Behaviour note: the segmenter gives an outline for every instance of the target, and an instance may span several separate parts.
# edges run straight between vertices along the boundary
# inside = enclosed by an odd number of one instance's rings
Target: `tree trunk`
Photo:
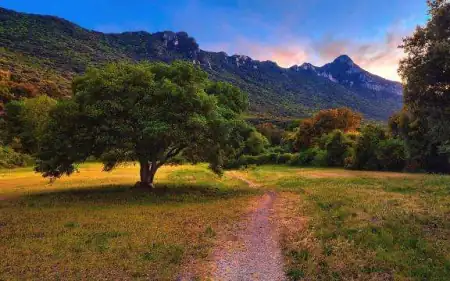
[[[143,161],[141,162],[140,163],[140,181],[136,183],[136,187],[148,188],[151,189],[154,187],[153,183],[155,174],[157,170],[157,166],[155,161],[151,163],[147,161]]]

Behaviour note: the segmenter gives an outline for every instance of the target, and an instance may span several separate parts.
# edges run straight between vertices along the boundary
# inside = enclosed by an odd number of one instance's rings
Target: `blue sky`
[[[359,64],[370,71],[385,77],[398,80],[396,73],[398,61],[403,53],[395,47],[401,43],[401,38],[411,33],[415,26],[426,21],[426,7],[425,0],[261,0],[186,0],[182,1],[132,0],[125,1],[113,0],[83,0],[71,1],[49,0],[0,0],[0,6],[24,12],[54,15],[65,18],[87,28],[105,32],[118,32],[136,30],[145,30],[151,32],[166,30],[185,31],[196,38],[202,49],[247,55],[260,60],[273,60],[285,67],[306,62],[320,65],[345,52]]]

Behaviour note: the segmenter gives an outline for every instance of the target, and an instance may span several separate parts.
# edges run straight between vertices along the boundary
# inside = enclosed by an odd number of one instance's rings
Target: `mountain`
[[[294,66],[290,68],[296,71],[304,71],[327,78],[331,81],[340,84],[349,88],[357,90],[361,93],[364,93],[366,89],[372,90],[371,94],[384,98],[388,98],[393,94],[401,96],[402,94],[402,86],[400,83],[388,80],[368,72],[363,69],[353,62],[351,58],[346,55],[341,55],[332,62],[321,67],[317,67],[307,63],[305,63],[300,66]]]
[[[83,72],[87,67],[120,60],[140,61],[144,60],[169,62],[178,59],[187,60],[202,67],[210,75],[211,79],[229,81],[249,93],[251,114],[259,116],[292,117],[307,116],[320,109],[341,106],[347,106],[359,111],[371,119],[385,120],[402,105],[401,84],[381,78],[366,71],[358,66],[347,56],[341,56],[332,62],[321,67],[305,64],[288,68],[279,67],[275,62],[254,60],[247,56],[237,55],[230,56],[223,52],[210,52],[202,50],[194,39],[184,32],[176,32],[167,31],[154,33],[142,32],[128,32],[117,34],[109,34],[88,30],[58,17],[27,14],[0,8],[0,79],[11,88],[8,98],[16,98],[20,96],[31,96],[38,93],[44,93],[53,96],[70,96],[70,82],[72,77]],[[0,99],[7,100],[2,94],[0,84]]]

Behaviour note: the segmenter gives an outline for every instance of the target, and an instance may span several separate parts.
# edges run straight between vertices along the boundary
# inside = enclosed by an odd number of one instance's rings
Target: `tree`
[[[347,108],[343,107],[344,108],[328,109],[319,111],[316,115],[310,118],[301,121],[294,145],[297,150],[306,149],[315,144],[322,135],[330,133],[334,130],[338,129],[346,133],[357,129],[360,125],[362,117],[359,113],[353,111]]]
[[[269,140],[268,142],[267,138],[257,131],[252,131],[247,139],[245,143],[245,149],[244,151],[246,154],[255,155],[262,153],[267,146],[269,145]]]
[[[344,107],[333,109],[327,109],[319,111],[313,118],[313,122],[316,129],[317,134],[320,136],[325,133],[329,133],[336,129],[338,129],[346,133],[346,132],[356,130],[360,125],[362,118],[361,114],[353,111],[351,109]]]
[[[380,142],[384,141],[388,138],[386,133],[384,129],[379,126],[371,124],[364,126],[354,145],[351,158],[351,163],[347,163],[350,168],[361,170],[380,170],[381,166],[377,157],[377,152]]]
[[[22,152],[29,154],[37,153],[39,149],[39,143],[42,141],[49,118],[49,112],[56,106],[57,101],[45,95],[18,101],[13,101],[7,104],[6,109],[6,123],[8,139],[8,143],[12,143],[14,138],[16,138],[20,141]]]
[[[343,132],[337,129],[330,133],[323,136],[321,148],[325,150],[327,154],[326,157],[326,162],[328,166],[344,166],[344,161],[352,144],[351,142]]]
[[[256,129],[269,140],[271,145],[276,146],[281,145],[285,132],[284,130],[279,128],[275,125],[273,123],[265,122],[267,123],[263,123],[256,126]]]
[[[225,156],[240,144],[233,140],[242,122],[239,116],[247,108],[246,95],[229,84],[215,85],[207,79],[207,74],[198,68],[186,62],[175,62],[170,65],[162,63],[143,63],[137,64],[123,63],[111,64],[99,69],[91,68],[82,76],[75,79],[73,85],[74,97],[70,100],[62,102],[50,113],[50,121],[38,158],[36,170],[50,177],[59,177],[65,174],[69,175],[75,171],[75,164],[83,162],[91,155],[103,161],[105,171],[110,171],[122,162],[137,161],[140,166],[140,179],[139,186],[152,187],[156,171],[169,160],[182,152],[184,157],[191,161],[207,161],[215,172],[219,172]],[[223,97],[232,94],[231,101]]]
[[[413,35],[404,39],[402,47],[407,55],[400,63],[399,71],[404,83],[404,100],[407,111],[409,132],[405,134],[406,152],[410,162],[416,162],[418,167],[431,171],[450,172],[449,154],[450,136],[450,43],[450,2],[443,0],[428,0],[430,18],[424,27],[417,27]]]

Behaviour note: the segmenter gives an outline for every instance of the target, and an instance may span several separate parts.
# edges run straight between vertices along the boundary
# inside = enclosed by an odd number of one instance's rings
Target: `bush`
[[[321,140],[323,148],[326,152],[326,157],[325,161],[327,166],[344,166],[344,159],[348,156],[349,152],[348,152],[350,147],[352,143],[342,131],[338,130],[334,130],[334,131],[324,136]]]
[[[295,156],[295,154],[289,153],[278,154],[277,164],[285,164],[290,163],[290,162]]]
[[[256,131],[254,131],[250,133],[250,135],[246,141],[246,143],[245,152],[252,155],[257,155],[263,152],[265,148],[269,145],[269,142],[266,137],[265,137],[260,133]]]
[[[0,168],[12,168],[30,166],[34,164],[34,161],[32,157],[28,155],[15,152],[12,148],[3,146],[0,146]]]
[[[380,170],[380,164],[377,157],[376,152],[378,148],[380,142],[386,140],[387,136],[386,131],[382,128],[378,126],[372,125],[366,125],[363,129],[357,139],[353,148],[351,160],[346,160],[347,164],[347,167],[354,169],[365,170]]]
[[[388,139],[380,142],[376,151],[376,155],[379,163],[382,170],[395,171],[402,171],[405,167],[405,156],[404,143],[402,140],[393,138],[395,139]]]
[[[294,156],[293,154],[289,153],[277,154],[279,153],[264,153],[266,154],[252,155],[241,155],[238,159],[227,162],[224,166],[224,168],[229,169],[236,169],[244,166],[247,167],[253,165],[277,164],[284,164],[289,162]]]
[[[294,156],[289,163],[290,165],[297,166],[305,166],[312,165],[317,155],[317,154],[321,153],[321,149],[317,147],[313,147],[296,154]]]
[[[283,147],[279,146],[272,146],[268,148],[267,147],[266,151],[271,153],[275,153],[279,154],[284,153],[288,151],[289,151],[289,150]]]
[[[311,161],[311,165],[314,166],[319,167],[323,167],[328,166],[327,160],[328,158],[328,152],[324,150],[317,150],[313,160]]]

